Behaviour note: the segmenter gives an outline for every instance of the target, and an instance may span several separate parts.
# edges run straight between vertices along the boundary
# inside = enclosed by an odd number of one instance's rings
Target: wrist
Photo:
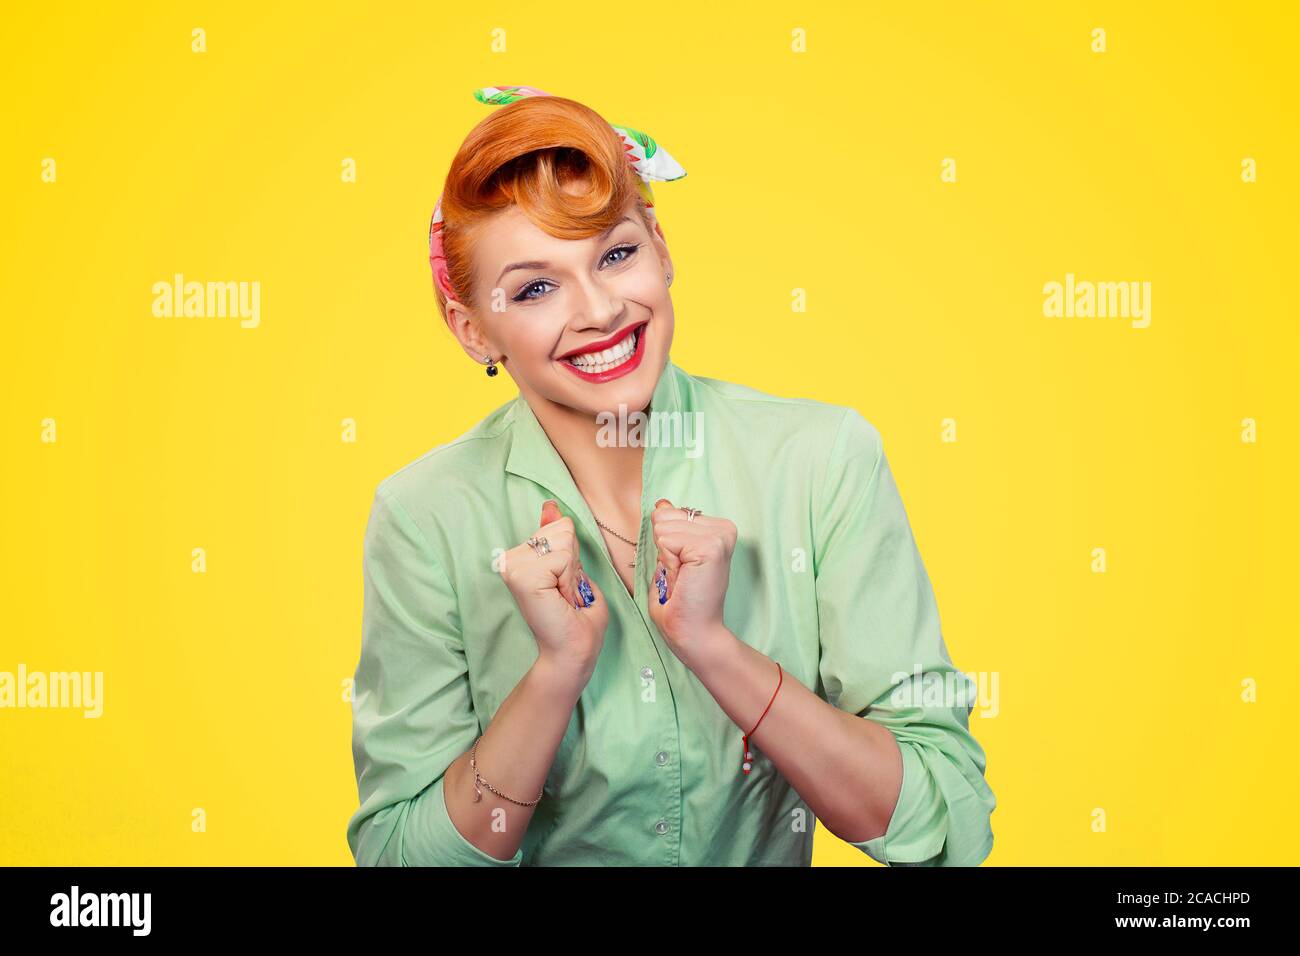
[[[696,634],[690,643],[689,653],[683,662],[693,673],[702,678],[709,673],[725,667],[735,658],[741,644],[740,639],[722,623],[718,622]]]
[[[530,669],[530,678],[545,690],[547,695],[569,700],[575,704],[594,671],[595,661],[588,662],[562,658],[549,654],[540,654]]]

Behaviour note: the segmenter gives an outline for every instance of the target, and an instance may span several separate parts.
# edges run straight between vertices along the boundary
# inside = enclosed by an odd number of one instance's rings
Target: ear
[[[447,299],[445,310],[445,322],[464,350],[476,363],[482,364],[485,355],[491,355],[499,360],[495,349],[484,334],[477,316],[465,304],[453,299]]]
[[[666,240],[661,226],[657,218],[653,220],[654,228],[652,238],[655,242],[663,270],[667,274],[673,273],[673,266],[671,256],[668,250]]]

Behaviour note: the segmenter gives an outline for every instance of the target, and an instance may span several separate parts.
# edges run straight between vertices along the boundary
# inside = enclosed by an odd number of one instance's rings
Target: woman
[[[363,641],[356,677],[353,747],[361,804],[348,825],[348,841],[359,865],[808,865],[816,822],[885,864],[974,865],[990,853],[995,799],[983,776],[986,756],[967,730],[973,681],[955,670],[944,645],[932,591],[876,430],[853,409],[689,375],[671,362],[673,265],[647,181],[686,175],[649,136],[609,124],[584,105],[524,86],[478,91],[496,110],[471,131],[452,163],[430,236],[436,295],[446,323],[472,360],[506,368],[520,393],[458,439],[434,449],[379,483],[366,533]]]

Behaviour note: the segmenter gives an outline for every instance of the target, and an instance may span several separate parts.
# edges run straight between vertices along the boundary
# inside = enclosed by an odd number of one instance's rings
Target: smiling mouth
[[[647,321],[632,327],[618,342],[603,350],[572,355],[559,360],[582,377],[590,380],[603,381],[616,376],[608,373],[621,374],[632,369],[638,364],[643,351],[642,347]]]

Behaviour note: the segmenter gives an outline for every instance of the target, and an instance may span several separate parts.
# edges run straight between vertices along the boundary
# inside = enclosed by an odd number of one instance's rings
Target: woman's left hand
[[[656,579],[660,569],[666,570],[666,588],[660,589],[654,581],[648,592],[649,615],[674,652],[689,668],[693,659],[705,654],[728,635],[723,620],[724,601],[729,581],[730,562],[737,539],[737,527],[729,519],[700,514],[690,521],[685,510],[662,498],[657,501],[651,516],[654,541],[657,548]],[[665,592],[665,600],[661,604],[660,595]]]

